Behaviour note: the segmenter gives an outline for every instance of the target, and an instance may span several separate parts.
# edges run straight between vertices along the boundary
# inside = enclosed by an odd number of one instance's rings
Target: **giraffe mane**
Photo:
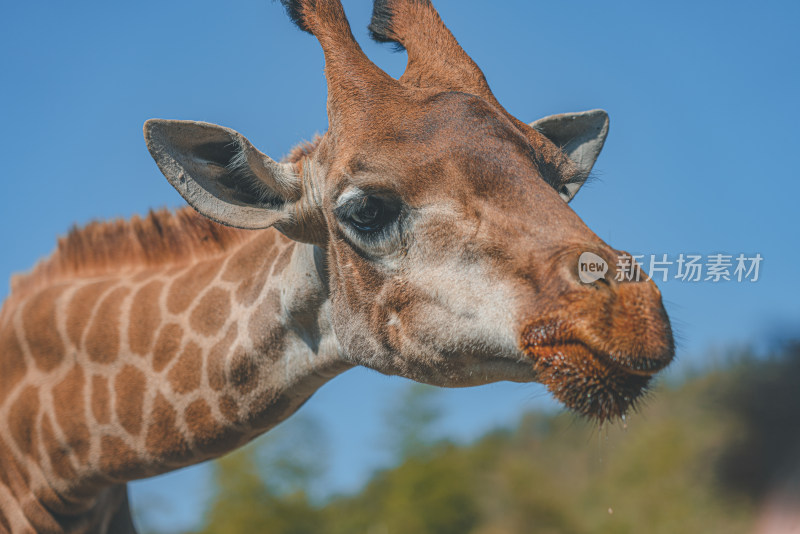
[[[289,163],[297,163],[302,159],[312,154],[316,149],[324,136],[316,133],[310,141],[306,140],[299,143],[291,149],[289,153],[282,159],[282,162]]]
[[[106,221],[93,221],[82,227],[75,226],[64,236],[60,237],[55,251],[48,257],[40,261],[29,272],[16,274],[11,279],[11,293],[17,295],[24,294],[58,280],[76,276],[87,277],[123,271],[127,268],[143,268],[183,264],[195,259],[205,258],[220,254],[250,239],[261,231],[237,229],[219,224],[201,215],[188,205],[174,210],[164,208],[156,211],[151,210],[145,218],[135,215],[131,218]],[[282,159],[286,162],[295,163],[314,152],[322,137],[316,134],[311,141],[304,141],[296,146]]]
[[[127,268],[143,268],[186,263],[193,259],[209,257],[219,254],[252,237],[257,231],[236,229],[222,225],[204,217],[188,206],[176,210],[164,209],[149,212],[144,218],[136,215],[127,220],[93,221],[82,227],[73,227],[68,234],[59,238],[56,250],[48,257],[40,262],[29,272],[13,276],[11,280],[11,291],[15,294],[24,293],[57,280],[78,276],[97,276],[111,272],[123,271]]]

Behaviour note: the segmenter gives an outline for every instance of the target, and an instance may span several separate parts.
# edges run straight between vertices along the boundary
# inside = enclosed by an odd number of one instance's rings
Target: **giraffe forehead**
[[[579,170],[560,149],[533,128],[507,115],[480,97],[461,93],[448,92],[437,95],[400,118],[395,117],[378,123],[369,134],[332,140],[338,146],[332,151],[321,151],[333,159],[326,173],[327,202],[334,209],[359,194],[374,192],[393,192],[411,204],[421,193],[425,200],[459,197],[468,201],[470,194],[484,200],[488,197],[511,194],[517,197],[521,195],[520,184],[526,181],[524,194],[529,195],[538,190],[552,189],[572,179]]]

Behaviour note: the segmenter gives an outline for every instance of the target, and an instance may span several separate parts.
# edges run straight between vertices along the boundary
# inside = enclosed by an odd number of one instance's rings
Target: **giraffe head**
[[[283,0],[293,22],[319,40],[326,58],[329,129],[314,148],[281,164],[269,158],[234,130],[200,122],[152,120],[144,125],[148,148],[168,180],[196,210],[221,223],[249,229],[273,226],[291,238],[317,246],[330,297],[330,318],[343,357],[352,363],[438,385],[463,386],[502,380],[542,382],[571,409],[603,420],[623,415],[641,394],[653,374],[673,359],[673,337],[659,292],[652,280],[616,282],[613,270],[625,253],[610,248],[589,229],[567,204],[586,179],[606,139],[609,117],[601,110],[551,116],[528,125],[511,116],[495,99],[480,69],[459,46],[428,0],[377,0],[370,29],[374,39],[394,42],[408,51],[408,69],[397,81],[369,61],[354,39],[339,0]],[[579,257],[589,251],[610,267],[606,277],[586,283],[579,278]]]

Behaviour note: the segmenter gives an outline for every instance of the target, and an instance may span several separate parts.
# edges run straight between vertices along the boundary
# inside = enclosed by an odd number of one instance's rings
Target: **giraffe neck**
[[[326,381],[350,367],[339,358],[338,345],[331,328],[323,253],[313,246],[289,240],[269,229],[222,255],[181,265],[58,282],[18,300],[11,298],[5,304],[0,325],[0,427],[10,431],[0,435],[0,518],[20,515],[11,509],[31,497],[54,517],[94,508],[109,489],[130,480],[146,477],[216,457],[254,438],[288,417]]]

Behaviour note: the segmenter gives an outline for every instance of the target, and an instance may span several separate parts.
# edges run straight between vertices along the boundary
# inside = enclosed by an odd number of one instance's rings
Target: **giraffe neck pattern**
[[[127,501],[117,488],[129,480],[151,476],[219,456],[254,438],[288,417],[326,381],[346,369],[328,319],[329,304],[322,251],[310,245],[289,240],[276,231],[266,230],[217,256],[205,257],[179,265],[151,266],[93,277],[58,280],[20,298],[9,297],[0,316],[0,425],[10,431],[0,437],[0,533],[7,521],[36,521],[29,527],[40,531],[58,516],[78,513],[73,522],[82,524],[100,504],[108,511],[108,500]],[[97,514],[92,529],[114,518]],[[25,530],[9,523],[7,530]]]

